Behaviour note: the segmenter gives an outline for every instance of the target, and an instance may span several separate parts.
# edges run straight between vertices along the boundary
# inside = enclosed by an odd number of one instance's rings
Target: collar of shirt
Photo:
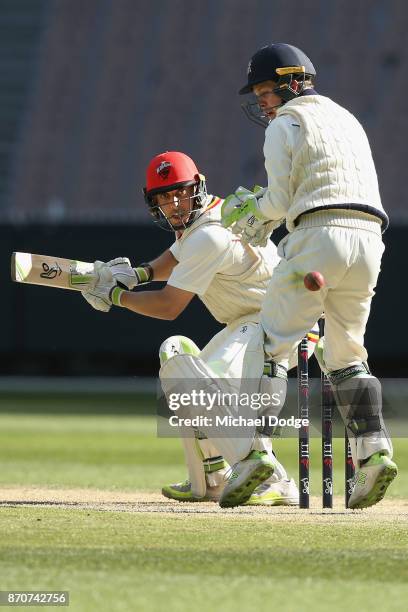
[[[315,89],[311,88],[306,88],[299,96],[299,97],[303,96],[312,95],[319,95],[318,93]]]

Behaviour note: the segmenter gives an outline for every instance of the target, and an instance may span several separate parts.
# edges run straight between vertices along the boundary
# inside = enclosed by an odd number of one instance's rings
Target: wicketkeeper
[[[93,289],[82,294],[94,308],[107,312],[113,304],[146,316],[174,320],[197,294],[213,316],[226,326],[201,351],[191,339],[181,336],[169,337],[160,347],[160,379],[167,395],[178,381],[201,380],[210,387],[221,379],[230,381],[233,388],[243,379],[260,381],[264,367],[263,333],[259,325],[259,312],[274,268],[278,262],[275,245],[269,240],[270,229],[258,233],[253,245],[249,245],[221,225],[221,198],[207,194],[205,177],[201,175],[192,159],[180,152],[166,152],[153,158],[147,169],[145,199],[154,221],[162,228],[174,233],[175,240],[171,247],[152,261],[141,265],[134,272],[126,258],[120,258],[107,263],[97,262],[100,279]],[[184,447],[189,477],[187,481],[162,487],[164,496],[181,501],[219,500],[223,492],[229,466],[247,457],[255,480],[266,481],[249,499],[249,504],[291,505],[299,503],[297,487],[273,454],[269,431],[250,430],[243,436],[235,438],[233,430],[227,431],[224,438],[202,429],[198,432],[186,427],[181,434]],[[117,286],[116,279],[130,289],[154,281],[167,281],[165,287],[156,291],[130,291]],[[270,370],[263,379],[266,386],[270,378]],[[198,413],[191,409],[189,413],[192,417]],[[217,407],[217,412],[224,414],[222,408]]]
[[[397,474],[397,467],[392,460],[392,446],[382,419],[381,384],[371,373],[367,364],[367,352],[364,346],[364,335],[384,248],[381,235],[388,225],[388,218],[381,203],[376,172],[368,140],[363,128],[353,115],[330,99],[317,93],[312,86],[316,72],[311,60],[299,49],[283,42],[262,47],[249,61],[247,82],[239,94],[253,93],[255,103],[247,105],[247,113],[266,126],[264,149],[268,188],[261,198],[239,191],[226,199],[223,208],[223,220],[226,228],[234,224],[234,231],[250,241],[258,228],[263,236],[266,230],[285,222],[289,233],[280,243],[278,249],[281,261],[274,271],[262,309],[261,322],[266,334],[265,352],[273,368],[286,369],[289,356],[311,324],[325,311],[325,345],[320,352],[320,361],[331,382],[339,409],[349,433],[354,462],[357,467],[354,489],[349,500],[349,508],[362,508],[378,503]],[[308,291],[303,284],[304,275],[312,271],[319,271],[325,279],[325,287],[318,291]],[[244,462],[234,470],[238,475],[246,469]]]

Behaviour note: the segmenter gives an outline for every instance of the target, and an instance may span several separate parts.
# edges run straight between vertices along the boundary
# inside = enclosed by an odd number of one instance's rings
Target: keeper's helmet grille
[[[273,81],[277,84],[273,91],[281,100],[281,105],[302,94],[306,86],[307,81],[316,75],[315,69],[309,58],[299,48],[283,43],[275,43],[261,48],[252,57],[248,65],[247,84],[239,90],[239,94],[247,94],[252,92],[254,86],[267,81]],[[242,103],[243,110],[250,120],[265,127],[269,124],[270,120],[262,111],[259,106],[257,100]]]

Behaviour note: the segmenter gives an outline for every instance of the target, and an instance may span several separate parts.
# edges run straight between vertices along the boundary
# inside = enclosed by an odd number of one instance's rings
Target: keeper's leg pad
[[[286,399],[287,389],[287,372],[285,368],[272,361],[269,361],[264,364],[264,373],[261,379],[260,388],[260,396],[264,394],[269,396],[270,401],[267,406],[263,405],[256,416],[264,417],[262,426],[258,427],[258,432],[265,436],[270,436],[275,432],[274,417],[278,417],[282,409]]]
[[[173,356],[183,354],[189,354],[197,356],[200,354],[200,349],[192,340],[187,337],[179,335],[175,335],[168,338],[162,343],[159,350],[160,364],[161,366]]]
[[[357,445],[357,460],[363,460],[377,452],[384,451],[392,457],[392,445],[382,417],[382,394],[380,381],[371,375],[366,364],[360,364],[340,370],[330,372],[328,376],[332,386],[337,405],[350,437],[355,437]]]

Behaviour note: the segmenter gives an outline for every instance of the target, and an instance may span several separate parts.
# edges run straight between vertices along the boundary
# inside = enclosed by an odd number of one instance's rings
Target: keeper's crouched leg
[[[218,501],[224,487],[226,474],[229,467],[227,463],[213,444],[200,432],[195,431],[195,438],[182,437],[188,474],[187,480],[177,483],[167,485],[162,488],[162,494],[166,497],[179,501],[195,502],[202,501]],[[197,356],[201,353],[199,347],[188,337],[178,335],[170,337],[163,342],[159,350],[160,363],[161,367],[170,359],[176,355],[187,354]]]

